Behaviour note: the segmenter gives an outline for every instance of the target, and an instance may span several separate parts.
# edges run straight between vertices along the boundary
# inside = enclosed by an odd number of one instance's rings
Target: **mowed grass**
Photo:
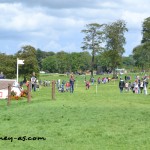
[[[89,90],[85,89],[84,77],[77,76],[75,84],[75,90],[73,94],[68,92],[62,93],[56,92],[56,100],[51,100],[51,87],[41,87],[39,91],[32,92],[32,98],[30,103],[27,103],[27,98],[19,101],[12,101],[10,106],[6,106],[7,102],[6,100],[0,100],[0,115],[1,119],[0,124],[0,138],[5,136],[12,137],[45,137],[47,140],[28,140],[24,141],[18,140],[8,141],[0,140],[0,149],[5,150],[26,150],[24,149],[33,150],[41,149],[46,150],[127,150],[125,149],[134,150],[150,150],[150,95],[128,93],[126,92],[120,94],[118,87],[118,81],[112,81],[107,84],[101,84],[97,86],[97,93],[96,90],[96,84],[90,86]],[[44,76],[40,79],[49,79],[49,80],[61,78],[68,81],[68,77],[50,76]]]

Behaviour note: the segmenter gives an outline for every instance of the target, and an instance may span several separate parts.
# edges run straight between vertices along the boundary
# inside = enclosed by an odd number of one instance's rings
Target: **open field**
[[[56,100],[51,100],[51,87],[41,87],[39,91],[32,92],[32,98],[30,103],[27,103],[27,99],[23,99],[18,101],[12,100],[10,107],[6,106],[6,100],[0,100],[0,111],[1,109],[0,118],[1,118],[0,125],[0,138],[6,136],[16,138],[27,136],[25,137],[43,137],[47,140],[26,140],[24,141],[15,139],[11,142],[10,140],[0,140],[0,149],[3,150],[42,150],[113,150],[150,150],[150,95],[138,94],[134,94],[130,91],[129,93],[125,92],[120,94],[118,86],[118,81],[112,81],[106,84],[101,84],[97,86],[97,94],[96,91],[96,85],[91,85],[89,90],[85,90],[84,77],[82,76],[76,76],[75,90],[73,94],[68,92],[62,93],[56,91]],[[44,75],[39,78],[46,80],[49,80],[61,78],[67,81],[69,77],[65,76],[54,76]],[[148,93],[150,93],[150,89],[148,89]]]

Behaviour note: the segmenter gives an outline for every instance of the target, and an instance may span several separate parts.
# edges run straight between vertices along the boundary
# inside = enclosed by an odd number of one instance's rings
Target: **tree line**
[[[142,26],[142,39],[140,44],[133,49],[133,56],[135,61],[135,65],[141,68],[141,69],[150,68],[150,17],[149,17],[145,19]]]
[[[104,72],[108,72],[112,71],[115,77],[115,68],[119,67],[123,67],[127,68],[132,69],[136,67],[142,69],[150,68],[150,17],[144,20],[142,28],[142,32],[143,38],[142,36],[141,44],[135,47],[131,56],[123,57],[123,53],[125,52],[124,45],[126,44],[126,40],[124,35],[127,30],[125,21],[121,20],[107,24],[101,24],[95,23],[87,24],[83,30],[80,32],[84,34],[82,45],[83,52],[76,52],[68,53],[62,50],[62,51],[55,53],[52,51],[47,52],[39,49],[35,49],[33,46],[29,45],[23,46],[16,54],[12,55],[7,55],[3,53],[0,53],[0,58],[1,62],[0,69],[6,76],[8,78],[16,78],[16,64],[17,58],[24,60],[24,65],[19,66],[19,75],[27,77],[31,75],[33,71],[37,73],[41,70],[51,73],[56,73],[76,72],[81,73],[90,70],[93,76],[93,71],[99,69]]]

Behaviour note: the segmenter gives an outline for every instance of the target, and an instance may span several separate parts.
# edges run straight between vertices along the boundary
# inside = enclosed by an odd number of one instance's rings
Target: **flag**
[[[17,59],[17,64],[24,64],[24,60],[21,60]]]

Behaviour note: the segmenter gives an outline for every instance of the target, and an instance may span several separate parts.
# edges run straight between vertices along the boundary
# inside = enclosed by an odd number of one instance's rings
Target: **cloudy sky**
[[[81,48],[84,35],[80,30],[84,29],[86,24],[93,23],[110,23],[119,20],[123,20],[127,23],[128,33],[125,34],[126,38],[125,52],[124,55],[127,56],[132,53],[132,49],[140,43],[142,37],[141,33],[142,29],[142,24],[145,18],[150,17],[150,0],[0,0],[0,52],[8,54],[15,54],[22,46],[27,45],[31,45],[44,51],[52,51],[57,52],[63,50],[67,52],[79,52],[83,50]]]

